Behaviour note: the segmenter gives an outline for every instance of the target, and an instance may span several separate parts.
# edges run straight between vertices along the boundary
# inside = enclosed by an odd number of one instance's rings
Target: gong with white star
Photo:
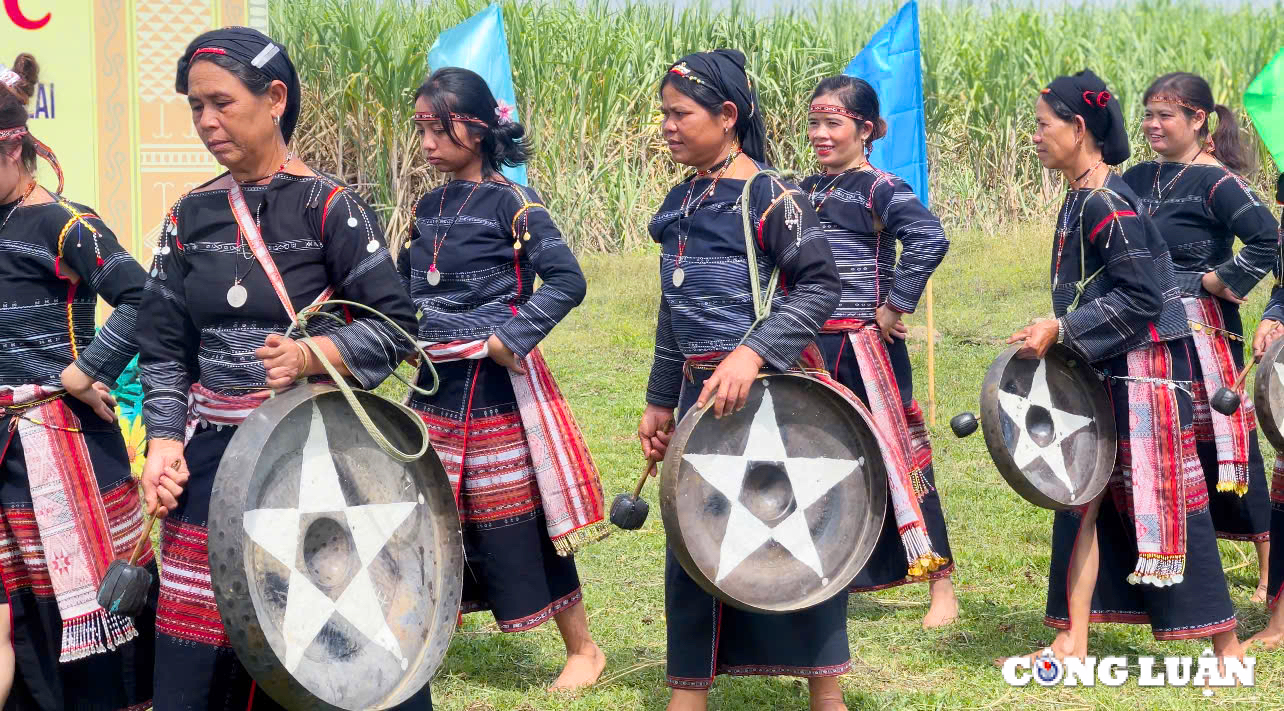
[[[1034,505],[1056,510],[1071,508],[1088,503],[1104,489],[1114,468],[1117,446],[1114,416],[1106,386],[1093,368],[1074,352],[1063,345],[1054,345],[1043,359],[1017,358],[1020,345],[1009,348],[992,363],[985,377],[981,394],[981,421],[986,444],[999,472],[1016,492]]]
[[[463,549],[453,491],[433,450],[407,465],[390,458],[369,436],[338,389],[324,385],[302,385],[266,401],[236,430],[220,463],[211,497],[209,529],[211,580],[224,626],[241,663],[275,701],[288,709],[386,709],[406,700],[424,687],[440,665],[456,623],[462,591]],[[419,434],[402,408],[371,393],[356,393],[379,430],[401,451],[417,451]]]
[[[1257,419],[1266,438],[1277,451],[1284,451],[1284,338],[1280,338],[1268,345],[1258,366],[1254,378],[1253,405],[1257,413]]]
[[[866,410],[827,384],[806,376],[785,374],[760,377],[752,387],[744,410],[719,419],[709,410],[690,409],[675,431],[664,461],[661,480],[661,509],[668,541],[686,572],[705,590],[728,603],[749,611],[779,613],[794,611],[821,604],[846,587],[867,562],[882,529],[887,497],[886,468]]]

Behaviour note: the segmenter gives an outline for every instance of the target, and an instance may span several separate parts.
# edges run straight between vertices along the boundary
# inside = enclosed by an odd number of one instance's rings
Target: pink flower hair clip
[[[515,111],[514,107],[503,100],[499,98],[495,112],[499,124],[502,125],[510,124],[514,122],[513,116]]]

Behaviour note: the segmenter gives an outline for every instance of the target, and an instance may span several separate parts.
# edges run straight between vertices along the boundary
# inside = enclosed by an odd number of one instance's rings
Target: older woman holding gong
[[[1116,468],[1104,493],[1078,510],[1057,512],[1054,522],[1045,624],[1060,631],[1042,655],[1081,658],[1087,656],[1090,622],[1148,623],[1157,641],[1211,637],[1217,656],[1240,656],[1235,616],[1221,567],[1206,487],[1195,450],[1191,388],[1193,347],[1168,248],[1128,183],[1109,169],[1129,158],[1129,140],[1118,101],[1094,73],[1088,70],[1054,79],[1036,100],[1037,124],[1032,139],[1041,163],[1065,176],[1067,188],[1051,247],[1051,295],[1055,319],[1041,320],[1013,335],[1008,342],[1024,344],[1018,357],[1041,358],[1059,341],[1077,352],[1104,376],[1114,408],[1119,448]]]
[[[308,168],[288,147],[299,113],[300,82],[284,48],[258,31],[230,27],[197,36],[177,65],[176,89],[187,96],[195,129],[208,150],[229,171],[180,198],[165,216],[141,313],[140,366],[149,449],[143,479],[147,509],[164,518],[155,705],[157,711],[179,709],[280,708],[257,688],[229,644],[211,588],[207,538],[210,499],[216,471],[237,425],[274,391],[291,387],[297,380],[326,372],[311,348],[283,335],[298,311],[332,296],[368,305],[408,331],[415,326],[415,311],[401,286],[374,213],[351,189]],[[347,318],[315,320],[311,339],[332,366],[365,388],[373,388],[392,372],[410,349],[382,319],[354,312]],[[426,687],[403,707],[431,708]]]

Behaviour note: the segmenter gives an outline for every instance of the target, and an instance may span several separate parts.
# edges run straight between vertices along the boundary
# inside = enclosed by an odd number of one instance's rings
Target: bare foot
[[[948,597],[942,596],[934,596],[930,608],[921,623],[924,630],[947,626],[959,620],[959,607],[957,599],[951,593]]]
[[[1271,650],[1280,649],[1284,644],[1284,629],[1269,626],[1253,636],[1243,644],[1246,649],[1254,644],[1259,645],[1266,650]]]
[[[1250,602],[1255,603],[1261,603],[1267,601],[1268,584],[1265,582],[1261,582],[1250,599]]]
[[[809,679],[809,711],[847,711],[840,685],[837,677],[819,677]]]
[[[590,648],[586,651],[568,655],[567,661],[561,673],[555,682],[550,686],[550,690],[570,690],[592,685],[598,680],[606,665],[606,659],[599,647],[594,643],[590,643]]]

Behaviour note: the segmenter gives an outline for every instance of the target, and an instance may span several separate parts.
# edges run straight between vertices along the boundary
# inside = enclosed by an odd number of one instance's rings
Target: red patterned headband
[[[459,121],[474,124],[485,127],[490,127],[485,121],[475,117],[451,112],[449,116],[452,121]],[[413,122],[441,121],[439,114],[430,112],[414,112],[413,117]]]
[[[1192,112],[1202,111],[1204,110],[1194,106],[1190,103],[1177,96],[1164,94],[1160,94],[1151,97],[1147,103],[1153,102],[1160,103],[1167,103],[1176,105],[1184,108]]]
[[[864,117],[849,110],[842,106],[829,104],[811,104],[809,108],[809,113],[827,113],[845,116],[852,119],[858,123],[862,123],[866,121]]]
[[[1082,92],[1083,102],[1089,106],[1094,106],[1098,108],[1105,108],[1112,96],[1108,91],[1097,92],[1089,90]],[[1049,95],[1052,91],[1050,87],[1046,87],[1040,90],[1040,95]]]
[[[30,133],[26,126],[20,126],[12,128],[0,130],[0,142],[18,139],[29,135],[35,145],[36,153],[48,163],[55,172],[58,179],[57,193],[62,193],[64,186],[64,175],[57,157],[50,148]]]

